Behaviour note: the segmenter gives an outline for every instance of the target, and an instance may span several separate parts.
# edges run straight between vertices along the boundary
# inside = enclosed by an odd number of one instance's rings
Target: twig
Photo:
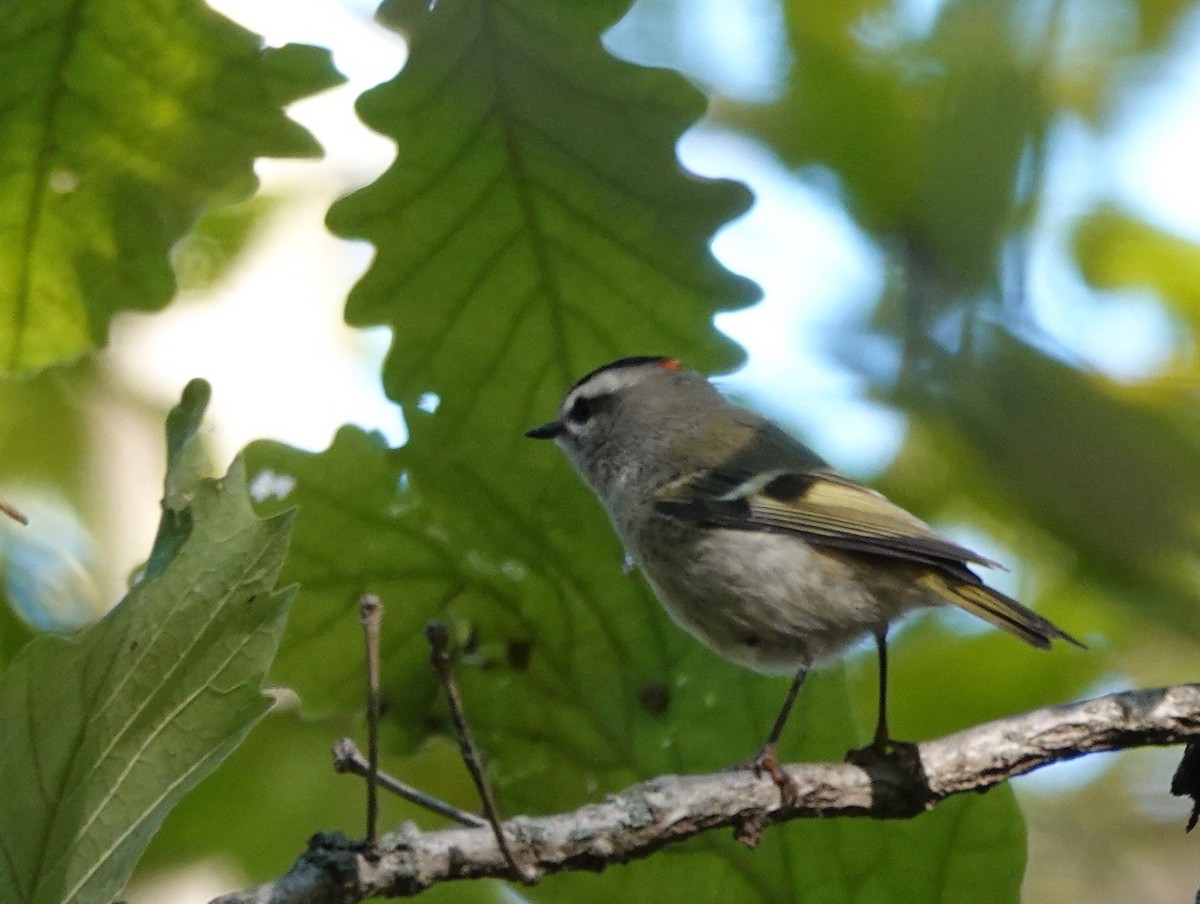
[[[1095,752],[1149,746],[1164,746],[1200,738],[1200,684],[1111,694],[1075,704],[1045,708],[982,725],[916,746],[917,769],[904,769],[886,761],[865,768],[848,764],[802,764],[787,767],[800,792],[796,804],[784,807],[773,783],[755,778],[749,770],[733,770],[709,775],[660,777],[569,813],[532,819],[519,817],[508,821],[505,829],[523,840],[532,860],[528,868],[544,873],[597,869],[647,856],[665,846],[709,830],[761,819],[767,824],[794,819],[835,816],[910,818],[955,794],[986,789],[1043,766]],[[217,898],[212,904],[357,904],[367,898],[412,896],[438,883],[458,879],[508,876],[512,869],[489,835],[477,829],[449,829],[424,834],[408,823],[397,833],[381,838],[382,857],[369,864],[348,840],[335,835],[318,835],[289,872],[273,882]]]
[[[379,786],[408,801],[468,827],[486,827],[490,824],[485,819],[425,793],[379,769],[377,773],[377,781]],[[333,744],[333,768],[340,773],[350,773],[366,778],[370,775],[368,762],[351,738],[341,738]]]
[[[20,511],[9,503],[2,497],[0,497],[0,513],[4,514],[23,525],[28,525],[28,518]]]
[[[448,653],[448,633],[444,625],[438,622],[430,622],[426,627],[426,635],[431,647],[431,661],[445,692],[462,757],[475,784],[482,803],[484,812],[492,828],[497,844],[514,877],[530,885],[539,878],[538,874],[523,867],[518,863],[509,846],[500,819],[498,809],[484,775],[478,752],[471,737],[460,695],[450,665]]]
[[[366,834],[364,842],[366,850],[373,851],[377,844],[379,761],[378,730],[380,703],[379,635],[383,608],[380,599],[375,594],[364,594],[360,600],[360,610],[366,645],[368,745],[366,785],[367,792],[366,807]]]

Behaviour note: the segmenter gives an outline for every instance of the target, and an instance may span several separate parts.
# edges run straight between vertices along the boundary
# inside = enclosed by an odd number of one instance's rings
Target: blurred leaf
[[[81,5],[59,0],[22,0],[0,6],[0,70],[21,74],[0,84],[0,166],[7,178],[0,202],[0,371],[26,373],[73,359],[105,341],[110,318],[119,310],[161,308],[174,291],[168,252],[206,206],[250,193],[255,185],[251,162],[259,156],[315,156],[320,150],[306,131],[283,115],[282,106],[338,82],[326,50],[295,45],[265,50],[259,38],[220,16],[198,0],[162,0],[152,6],[131,0]]]
[[[15,653],[33,637],[33,630],[17,614],[7,595],[7,593],[0,596],[0,670],[11,660]]]
[[[1075,254],[1085,279],[1099,289],[1118,289],[1141,287],[1153,289],[1175,310],[1187,319],[1195,329],[1200,323],[1200,246],[1126,215],[1111,207],[1102,207],[1077,223],[1073,240]]]
[[[1086,759],[1071,767],[1077,774],[1061,788],[1049,788],[1037,779],[1024,784],[1022,803],[1039,825],[1041,853],[1031,864],[1025,887],[1027,904],[1056,904],[1063,901],[1084,901],[1117,904],[1134,901],[1186,901],[1195,896],[1195,836],[1182,831],[1189,810],[1186,802],[1169,796],[1170,775],[1180,759],[1180,749],[1144,749]],[[1081,782],[1080,772],[1094,776],[1093,781]],[[1155,890],[1147,895],[1148,880]]]
[[[94,386],[95,367],[82,363],[74,367],[48,372],[24,381],[0,381],[0,463],[3,469],[0,492],[17,506],[34,515],[33,532],[14,524],[0,524],[0,568],[4,582],[0,597],[0,668],[33,635],[27,624],[15,614],[11,593],[14,576],[12,544],[30,542],[42,529],[38,513],[43,499],[50,494],[78,508],[88,495],[88,429],[80,414],[81,397]],[[41,538],[62,548],[66,546],[61,537],[45,536]]]
[[[95,390],[97,368],[90,361],[81,363],[21,381],[0,381],[0,462],[3,466],[5,495],[15,504],[21,505],[20,487],[24,484],[41,484],[53,486],[75,502],[88,483],[86,465],[88,458],[87,427],[79,412],[85,395]]]
[[[278,207],[278,199],[259,194],[239,203],[210,208],[204,212],[191,229],[175,246],[172,253],[172,262],[181,291],[202,291],[211,287],[224,278],[267,218]]]
[[[904,31],[889,4],[873,0],[789,0],[784,9],[794,63],[783,97],[768,105],[721,108],[726,121],[762,137],[791,165],[817,164],[829,167],[842,182],[847,206],[868,230],[883,238],[898,238],[915,265],[943,291],[973,292],[993,282],[997,256],[1015,218],[1017,172],[1025,149],[1043,128],[1036,65],[1025,60],[1010,39],[1012,5],[1002,0],[974,0],[946,5],[929,36],[918,41]],[[943,304],[941,292],[921,295],[924,305]]]
[[[1100,649],[1079,650],[1066,644],[1057,644],[1049,651],[1037,650],[1000,631],[987,628],[980,633],[965,636],[947,629],[937,618],[924,615],[893,634],[889,655],[890,717],[895,736],[919,742],[1042,706],[1065,702],[1087,695],[1111,669],[1110,658]],[[874,662],[857,672],[857,696],[864,706],[873,706],[878,691]],[[1024,600],[1041,610],[1041,598]],[[1081,630],[1073,620],[1063,624],[1072,631]],[[955,676],[953,681],[942,680],[940,676]]]
[[[0,898],[28,903],[108,901],[121,889],[141,852],[171,806],[236,747],[269,706],[259,686],[282,629],[288,594],[271,591],[286,550],[291,519],[285,516],[262,520],[253,515],[238,462],[224,479],[210,480],[195,432],[208,400],[208,385],[194,381],[168,421],[169,464],[162,525],[144,578],[107,618],[71,637],[41,636],[24,646],[0,677],[0,723],[28,728],[8,735],[0,750],[0,773],[7,789],[6,806],[0,809]]]
[[[1012,4],[1001,0],[976,0],[948,5],[926,45],[927,65],[936,66],[942,74],[926,96],[932,114],[923,138],[925,146],[911,207],[903,212],[902,232],[910,236],[911,250],[927,260],[943,287],[970,291],[992,282],[1001,247],[1013,227],[1018,203],[1017,176],[1022,157],[1031,142],[1040,141],[1046,113],[1041,107],[1036,64],[1023,61],[1009,40]]]
[[[1048,105],[1069,114],[1080,115],[1099,125],[1114,114],[1121,116],[1129,90],[1137,91],[1144,72],[1130,78],[1132,73],[1142,68],[1154,50],[1167,39],[1172,23],[1183,11],[1174,0],[1131,0],[1115,3],[1073,3],[1063,0],[1034,9],[1012,10],[1012,16],[1023,18],[1016,31],[1027,35],[1034,29],[1030,22],[1043,22],[1044,39],[1031,52],[1041,56],[1042,82],[1040,90]]]
[[[1186,16],[1195,9],[1195,3],[1190,0],[1138,0],[1134,5],[1139,15],[1141,28],[1139,34],[1140,44],[1143,50],[1152,50],[1158,48],[1172,36]]]
[[[1119,386],[1098,374],[1084,372],[1052,358],[999,329],[990,329],[974,343],[971,352],[941,359],[927,383],[908,382],[898,390],[898,398],[919,418],[949,431],[925,430],[914,440],[934,444],[934,451],[906,451],[893,466],[886,489],[908,505],[902,484],[927,485],[930,460],[956,461],[956,467],[981,474],[985,480],[963,486],[984,510],[997,500],[1009,500],[1029,519],[1060,540],[1079,557],[1079,573],[1103,580],[1141,613],[1200,636],[1200,544],[1195,513],[1200,510],[1200,475],[1195,468],[1200,441],[1159,409],[1133,405]],[[947,435],[953,445],[937,447]]]
[[[105,599],[97,580],[96,547],[77,510],[53,489],[26,487],[23,496],[30,520],[26,526],[0,523],[0,547],[3,551],[4,590],[17,615],[36,630],[73,631],[92,622],[111,606],[111,599]]]
[[[922,136],[929,114],[922,101],[922,89],[934,76],[915,60],[906,80],[899,79],[900,54],[890,55],[894,47],[871,46],[862,40],[858,28],[865,21],[883,22],[891,4],[880,0],[824,0],[784,4],[787,37],[794,59],[783,97],[767,105],[735,105],[724,102],[716,110],[718,117],[761,137],[791,165],[827,164],[845,185],[848,205],[868,226],[894,227],[904,218],[920,164]]]
[[[0,489],[31,518],[26,528],[0,522],[0,558],[3,570],[3,592],[33,623],[75,627],[94,620],[110,608],[128,587],[131,567],[125,533],[129,526],[127,515],[133,497],[154,499],[155,474],[140,474],[151,483],[125,484],[113,492],[99,490],[108,484],[114,429],[122,434],[122,443],[157,443],[170,404],[149,400],[101,363],[87,357],[69,366],[49,369],[27,379],[0,382]]]

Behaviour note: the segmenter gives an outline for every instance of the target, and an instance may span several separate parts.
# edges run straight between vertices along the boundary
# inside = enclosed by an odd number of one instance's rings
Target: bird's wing
[[[994,561],[936,534],[929,525],[876,491],[836,473],[810,451],[774,425],[761,426],[753,442],[721,466],[684,474],[662,487],[655,496],[655,508],[667,517],[699,525],[794,534],[815,546],[867,556],[878,556],[919,565],[912,575],[913,582],[1037,647],[1050,647],[1050,641],[1059,639],[1085,646],[1056,625],[1006,595],[985,585],[967,564],[997,566]]]
[[[935,533],[928,525],[881,494],[827,469],[761,471],[749,477],[731,474],[719,468],[684,475],[662,487],[655,497],[658,512],[682,521],[738,529],[793,533],[815,545],[944,567],[974,563],[993,567],[996,563]]]
[[[967,566],[973,564],[997,567],[993,561],[936,534],[927,524],[877,492],[823,467],[811,470],[787,470],[762,473],[738,481],[736,476],[720,469],[685,474],[658,490],[655,506],[662,514],[686,522],[736,529],[792,533],[817,546],[851,553],[884,557],[921,566],[912,575],[913,582],[1039,648],[1048,648],[1053,639],[1063,639],[1083,648],[1082,643],[1027,607],[986,585]]]

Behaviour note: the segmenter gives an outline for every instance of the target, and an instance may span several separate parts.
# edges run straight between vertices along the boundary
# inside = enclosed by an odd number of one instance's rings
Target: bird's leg
[[[846,756],[846,762],[862,764],[892,753],[901,753],[910,758],[915,757],[915,745],[908,742],[895,741],[890,737],[887,712],[888,665],[887,645],[887,626],[874,632],[878,654],[878,712],[876,726],[872,743],[866,747],[849,751]]]
[[[784,804],[789,805],[796,803],[799,797],[799,791],[795,783],[779,763],[777,756],[777,744],[808,671],[807,663],[797,671],[784,702],[765,743],[757,756],[752,759],[750,764],[757,776],[766,773],[778,787]]]
[[[871,746],[879,753],[886,753],[890,741],[887,714],[887,626],[876,632],[875,637],[878,654],[878,699],[877,722],[873,741]]]
[[[800,689],[804,683],[808,670],[808,666],[804,665],[797,671],[784,702],[763,748],[774,748],[781,736]]]

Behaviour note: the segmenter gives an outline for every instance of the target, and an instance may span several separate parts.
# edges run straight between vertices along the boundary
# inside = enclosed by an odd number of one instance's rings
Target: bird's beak
[[[524,435],[529,438],[540,439],[553,439],[564,433],[564,427],[562,423],[556,420],[526,431]]]

